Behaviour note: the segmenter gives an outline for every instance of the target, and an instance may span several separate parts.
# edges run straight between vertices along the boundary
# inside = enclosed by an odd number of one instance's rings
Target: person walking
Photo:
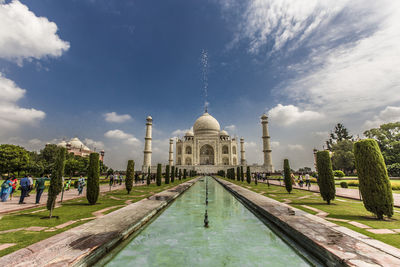
[[[123,177],[121,173],[119,176],[119,185],[122,185]]]
[[[306,172],[305,178],[306,188],[307,186],[309,190],[311,185],[310,180],[310,175],[307,173]]]
[[[3,182],[1,186],[1,190],[0,194],[1,196],[1,200],[2,202],[6,202],[7,201],[12,190],[12,183],[10,177],[7,177],[5,181]]]
[[[43,177],[39,177],[41,178],[36,179],[35,183],[36,193],[36,200],[35,204],[39,204],[40,203],[40,199],[43,192],[45,188],[45,178]]]
[[[30,175],[28,175],[29,184],[29,188],[27,193],[27,197],[30,197],[30,193],[33,189],[34,185],[32,176]]]
[[[83,175],[81,175],[78,181],[78,195],[81,195],[83,191],[85,184],[85,179],[81,176]]]
[[[18,183],[18,179],[14,176],[11,177],[12,186],[12,190],[10,194],[10,200],[12,200],[12,197],[16,190]]]
[[[21,192],[20,201],[19,199],[19,204],[27,204],[24,201],[25,197],[26,197],[29,190],[29,186],[30,184],[29,180],[27,176],[26,176],[20,180]]]
[[[299,178],[299,186],[302,187],[303,187],[303,182],[304,184],[303,177],[300,173]]]
[[[114,176],[112,173],[110,176],[110,180],[109,183],[111,189],[112,184],[113,186],[114,180]]]
[[[69,178],[66,183],[65,188],[66,191],[69,191],[71,184],[72,180],[73,179]]]

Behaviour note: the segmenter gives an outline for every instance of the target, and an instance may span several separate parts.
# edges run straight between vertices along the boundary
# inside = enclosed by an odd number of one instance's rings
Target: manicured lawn
[[[3,215],[0,220],[0,231],[35,226],[52,228],[70,221],[77,221],[71,225],[53,232],[46,232],[43,230],[39,232],[29,231],[24,230],[20,231],[0,234],[0,244],[7,243],[16,243],[16,245],[0,251],[0,257],[17,250],[82,224],[88,221],[78,221],[81,219],[94,217],[93,213],[109,207],[114,207],[102,214],[106,214],[123,207],[127,205],[125,201],[130,200],[134,203],[140,200],[189,180],[189,178],[185,180],[177,180],[173,183],[168,185],[163,184],[160,188],[154,184],[147,186],[134,187],[128,196],[126,190],[119,190],[102,193],[96,205],[88,205],[86,198],[84,197],[63,202],[61,206],[55,209],[53,213],[54,216],[59,216],[59,218],[47,219],[40,219],[50,214],[44,207],[30,209],[10,214],[11,215]]]
[[[364,207],[361,201],[337,197],[329,206],[324,202],[319,194],[303,190],[293,189],[291,194],[287,193],[284,187],[276,186],[272,185],[268,188],[267,184],[259,183],[256,185],[252,182],[250,185],[245,182],[239,182],[226,179],[227,181],[232,182],[268,197],[272,198],[281,202],[287,200],[291,201],[290,205],[297,208],[312,214],[316,214],[317,213],[302,206],[303,205],[309,206],[323,211],[329,213],[328,218],[335,218],[353,221],[361,223],[375,229],[400,229],[400,209],[396,208],[394,215],[391,219],[377,220],[372,213],[368,212]],[[391,245],[400,248],[400,233],[394,234],[374,234],[366,230],[354,226],[346,222],[331,221],[334,223],[343,226]]]

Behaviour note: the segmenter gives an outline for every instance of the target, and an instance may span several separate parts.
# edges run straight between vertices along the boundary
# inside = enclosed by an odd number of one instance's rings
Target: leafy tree
[[[393,198],[391,186],[383,156],[376,141],[372,139],[367,139],[356,142],[354,145],[355,160],[359,182],[359,190],[360,190],[365,208],[376,215],[378,219],[383,219],[383,214],[389,217],[393,217]]]
[[[64,175],[64,167],[65,163],[66,149],[61,147],[57,147],[57,153],[56,160],[54,164],[53,172],[51,177],[49,189],[48,191],[47,208],[50,212],[49,217],[52,218],[52,213],[55,206],[56,200],[59,193],[61,192],[62,188],[62,178]]]
[[[94,205],[97,202],[100,190],[99,185],[99,173],[100,169],[99,160],[99,154],[97,153],[91,153],[89,157],[89,166],[88,170],[87,187],[87,194],[86,196],[88,201],[90,205]]]
[[[166,165],[166,169],[165,180],[165,184],[169,184],[170,178],[170,165]]]
[[[289,195],[292,190],[291,170],[290,168],[289,161],[288,159],[284,159],[284,177],[285,187]]]
[[[342,140],[332,145],[331,150],[333,153],[332,160],[332,164],[334,169],[341,170],[347,173],[352,173],[355,168],[353,148],[353,141],[349,140]]]
[[[134,167],[135,163],[134,160],[128,160],[126,173],[125,186],[128,194],[130,194],[131,191],[133,187],[133,180],[135,176],[135,172]]]
[[[107,177],[113,174],[114,172],[115,171],[111,168],[110,167],[107,171]]]
[[[369,138],[374,139],[378,142],[381,152],[383,155],[386,165],[390,165],[396,163],[400,163],[400,122],[396,122],[394,123],[389,123],[381,125],[379,128],[375,128],[365,131],[364,135]]]
[[[352,140],[353,138],[353,136],[349,134],[348,130],[344,126],[343,124],[339,123],[335,126],[335,127],[332,133],[331,131],[330,137],[328,141],[326,141],[328,151],[329,150],[331,150],[333,145],[334,144],[340,141],[347,140]]]
[[[175,177],[175,166],[171,166],[171,183],[174,183]]]
[[[312,171],[313,170],[309,167],[302,167],[304,168],[299,168],[298,172],[303,173],[308,173]]]
[[[39,154],[41,158],[45,162],[45,166],[44,172],[48,174],[51,173],[53,173],[53,168],[54,168],[57,155],[58,147],[56,144],[47,144],[40,152],[40,154]]]
[[[163,165],[159,164],[157,166],[157,171],[156,182],[157,186],[161,186],[162,178],[162,166]]]
[[[27,169],[29,162],[30,158],[28,152],[23,147],[14,145],[6,144],[2,144],[4,145],[0,145],[0,173],[6,173],[11,174],[9,173],[19,172]]]
[[[79,171],[80,169],[80,165],[79,161],[74,158],[69,158],[71,159],[67,159],[65,163],[65,173],[69,175],[71,177],[73,177],[75,173]]]
[[[251,175],[250,168],[251,167],[247,166],[246,175],[246,180],[249,185],[251,182]]]
[[[393,163],[395,164],[388,165],[387,168],[389,176],[394,177],[400,177],[400,163]]]
[[[323,199],[323,200],[327,201],[327,204],[331,204],[330,203],[335,197],[335,185],[333,173],[331,160],[330,158],[329,151],[318,151],[317,154],[317,163],[318,177],[317,182],[319,187],[320,193]]]
[[[36,152],[28,152],[29,156],[29,159],[28,164],[25,171],[26,171],[35,176],[42,176],[44,172],[44,161],[40,159],[39,154]]]

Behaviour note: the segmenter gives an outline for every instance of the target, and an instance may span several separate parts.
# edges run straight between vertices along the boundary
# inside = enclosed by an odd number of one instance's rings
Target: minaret
[[[245,153],[244,144],[244,139],[242,136],[240,139],[240,144],[241,160],[241,165],[246,165]]]
[[[148,167],[151,167],[151,160],[152,150],[151,146],[152,142],[152,117],[150,116],[148,116],[146,120],[146,134],[145,138],[144,157],[142,171],[145,173],[147,173],[148,169]]]
[[[173,166],[173,138],[170,138],[169,143],[169,165],[172,166]]]
[[[264,166],[268,169],[267,170],[272,172],[273,170],[271,152],[272,152],[270,144],[270,138],[268,130],[268,118],[266,114],[263,114],[261,117],[262,131],[263,137],[262,135],[263,143],[264,162]]]

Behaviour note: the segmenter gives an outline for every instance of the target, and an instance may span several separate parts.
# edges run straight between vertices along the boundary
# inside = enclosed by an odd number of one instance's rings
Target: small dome
[[[220,125],[218,121],[216,119],[206,112],[196,120],[193,127],[195,136],[196,135],[202,134],[211,135],[218,135],[220,132]]]
[[[261,117],[262,120],[264,120],[268,119],[268,116],[264,113]]]
[[[145,119],[148,121],[152,121],[152,117],[150,116],[149,116]]]
[[[229,134],[224,130],[223,129],[220,133],[221,136],[229,136]]]
[[[57,146],[66,148],[67,144],[68,143],[64,140],[62,141],[61,142],[57,144]]]
[[[193,131],[190,130],[186,132],[185,135],[186,136],[190,136],[190,137],[194,136],[194,135]]]
[[[72,141],[69,142],[72,148],[80,148],[78,149],[85,147],[85,145],[76,137],[70,140]]]

